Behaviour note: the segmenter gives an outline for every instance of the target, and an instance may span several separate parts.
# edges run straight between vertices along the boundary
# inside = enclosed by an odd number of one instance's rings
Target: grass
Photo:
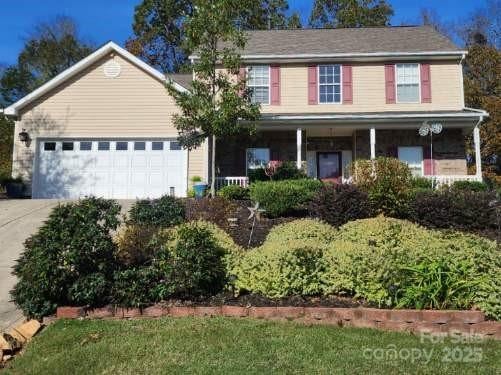
[[[33,339],[25,352],[9,364],[4,374],[158,374],[162,373],[227,374],[275,373],[342,374],[366,373],[377,374],[420,373],[440,374],[445,373],[494,374],[501,369],[501,342],[490,341],[458,344],[448,340],[442,343],[421,342],[420,338],[409,334],[388,332],[366,329],[343,328],[324,326],[306,326],[288,322],[272,322],[248,319],[212,318],[163,318],[158,320],[83,321],[73,320],[56,322]],[[368,349],[390,349],[392,344],[402,353],[419,352],[434,353],[429,363],[423,358],[413,361],[409,358],[390,360],[367,358]],[[479,362],[464,363],[472,349],[483,356]],[[452,362],[442,361],[449,351],[454,348]]]

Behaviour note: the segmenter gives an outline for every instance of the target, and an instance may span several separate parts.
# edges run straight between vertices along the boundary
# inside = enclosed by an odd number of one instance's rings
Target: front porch
[[[346,182],[350,181],[350,164],[356,159],[373,159],[379,156],[395,157],[408,163],[413,175],[434,179],[437,185],[450,184],[456,181],[482,181],[480,159],[479,116],[477,112],[473,116],[430,119],[426,120],[410,115],[406,119],[393,120],[389,119],[344,121],[311,120],[311,121],[289,119],[262,121],[255,136],[239,136],[218,145],[216,155],[217,187],[232,184],[247,186],[249,174],[255,169],[263,167],[270,161],[285,161],[294,162],[298,168],[303,168],[309,177]],[[442,133],[433,135],[433,149],[430,148],[430,136],[420,136],[418,130],[425,121],[440,121],[443,127]],[[473,133],[475,155],[467,155],[465,137]],[[473,157],[476,162],[476,174],[469,176],[467,168],[467,159]]]

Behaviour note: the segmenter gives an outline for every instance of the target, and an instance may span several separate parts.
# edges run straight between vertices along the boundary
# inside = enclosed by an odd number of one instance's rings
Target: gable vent
[[[110,60],[104,64],[103,69],[104,75],[109,78],[115,78],[119,76],[121,72],[121,65],[117,62],[113,60]]]

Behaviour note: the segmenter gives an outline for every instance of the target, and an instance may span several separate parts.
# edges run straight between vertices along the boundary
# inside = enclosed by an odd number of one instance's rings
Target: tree
[[[311,27],[339,28],[348,27],[383,26],[389,25],[390,19],[394,12],[390,4],[383,0],[315,0],[310,16],[309,23]]]
[[[3,177],[7,177],[11,175],[12,159],[13,143],[14,129],[14,125],[13,121],[9,120],[2,115],[0,115],[0,179]]]
[[[77,27],[72,19],[60,16],[49,22],[45,22],[35,26],[34,32],[29,36],[18,58],[17,64],[6,68],[0,80],[0,93],[6,103],[13,103],[74,64],[92,52],[92,46],[86,43],[78,36]]]
[[[287,28],[290,29],[301,29],[302,27],[302,25],[299,13],[298,12],[294,12],[288,19],[287,24]]]
[[[150,65],[164,72],[177,72],[187,69],[188,63],[188,56],[190,52],[183,47],[183,43],[185,36],[183,28],[183,24],[186,18],[192,14],[193,8],[193,1],[189,0],[145,0],[135,7],[134,20],[132,27],[135,35],[126,41],[126,48],[130,52],[146,61]]]
[[[275,29],[282,29],[287,28],[288,20],[286,13],[288,11],[289,7],[287,0],[244,0],[241,8],[242,12],[238,17],[237,25],[244,29],[256,30]]]
[[[200,146],[208,137],[211,160],[211,195],[215,195],[215,163],[216,139],[252,130],[252,125],[259,115],[259,106],[251,103],[248,90],[244,89],[245,80],[238,76],[241,64],[240,57],[236,51],[244,48],[245,44],[244,32],[235,27],[234,20],[239,13],[242,0],[194,0],[194,12],[185,22],[187,48],[196,52],[197,57],[193,64],[194,77],[191,92],[178,92],[172,83],[167,84],[168,91],[181,110],[181,114],[173,115],[174,124],[179,133],[179,142],[185,148],[190,149]],[[249,122],[250,125],[243,125],[243,121]]]
[[[493,46],[482,44],[474,44],[469,47],[468,54],[465,60],[464,76],[465,100],[467,106],[477,108],[481,108],[489,112],[490,116],[483,124],[480,128],[481,132],[481,152],[485,175],[494,180],[497,184],[501,185],[501,52]]]

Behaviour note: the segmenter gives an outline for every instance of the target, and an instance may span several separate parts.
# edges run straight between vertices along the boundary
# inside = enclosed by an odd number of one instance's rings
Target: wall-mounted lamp
[[[25,143],[27,147],[30,140],[30,136],[29,135],[24,128],[23,128],[21,132],[18,134],[19,138],[19,141]]]

